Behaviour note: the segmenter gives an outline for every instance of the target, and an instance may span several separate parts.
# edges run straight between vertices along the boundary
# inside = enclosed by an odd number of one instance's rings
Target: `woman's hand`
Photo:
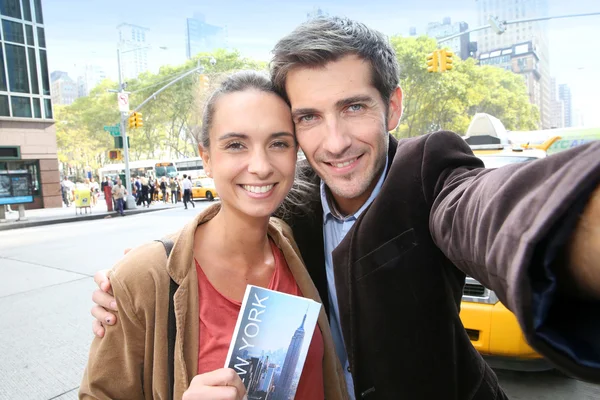
[[[213,371],[195,376],[191,382],[190,386],[183,395],[182,400],[247,400],[246,389],[241,379],[233,369],[227,368],[223,368]]]

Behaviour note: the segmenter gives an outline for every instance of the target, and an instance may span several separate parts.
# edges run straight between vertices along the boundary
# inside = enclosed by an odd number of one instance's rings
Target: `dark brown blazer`
[[[355,385],[357,399],[408,399],[481,400],[506,398],[494,374],[471,344],[459,317],[461,297],[466,273],[497,293],[502,302],[515,313],[530,344],[561,369],[581,379],[600,382],[600,369],[582,365],[538,335],[542,328],[556,328],[550,319],[541,318],[535,292],[548,289],[545,271],[549,249],[564,244],[565,228],[573,229],[566,219],[578,199],[587,199],[592,188],[600,183],[600,142],[576,148],[542,160],[488,171],[461,138],[452,132],[438,132],[424,136],[398,141],[390,137],[387,175],[379,195],[360,217],[333,254],[336,284],[343,334]],[[322,208],[316,197],[309,213],[288,218],[307,268],[329,310],[325,267]],[[596,349],[596,361],[600,362],[599,334],[596,339],[588,337],[585,349]]]

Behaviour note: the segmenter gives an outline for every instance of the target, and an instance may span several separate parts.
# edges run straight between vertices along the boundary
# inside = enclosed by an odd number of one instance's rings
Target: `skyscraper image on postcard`
[[[249,400],[290,400],[294,398],[313,334],[316,326],[321,304],[311,300],[254,286],[248,285],[231,343],[225,367],[234,369],[243,381],[248,393]]]

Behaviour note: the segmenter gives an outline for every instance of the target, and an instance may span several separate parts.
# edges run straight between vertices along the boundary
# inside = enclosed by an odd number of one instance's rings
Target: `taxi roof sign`
[[[491,149],[496,148],[500,149],[504,146],[509,144],[507,131],[506,129],[500,120],[486,113],[477,113],[473,118],[467,130],[465,140],[471,147],[476,146],[479,148],[484,148]]]

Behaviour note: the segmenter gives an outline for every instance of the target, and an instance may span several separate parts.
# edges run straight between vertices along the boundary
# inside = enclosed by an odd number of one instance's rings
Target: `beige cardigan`
[[[177,332],[175,347],[174,373],[175,377],[174,398],[179,400],[197,372],[199,325],[199,303],[197,277],[193,256],[194,234],[198,225],[210,220],[217,214],[220,206],[216,204],[203,211],[180,231],[170,237],[175,244],[168,262],[163,245],[159,242],[148,243],[132,250],[114,267],[110,274],[111,283],[118,305],[118,323],[114,326],[107,326],[104,339],[95,338],[92,343],[88,362],[79,392],[80,399],[167,399],[168,394],[167,345],[167,328],[170,278],[180,285],[174,297]],[[305,268],[289,227],[281,220],[272,218],[269,224],[268,234],[283,253],[291,271],[305,297],[321,302],[318,292]],[[323,364],[326,399],[348,399],[342,366],[336,354],[326,314],[323,307],[317,321],[323,336],[324,350]]]

